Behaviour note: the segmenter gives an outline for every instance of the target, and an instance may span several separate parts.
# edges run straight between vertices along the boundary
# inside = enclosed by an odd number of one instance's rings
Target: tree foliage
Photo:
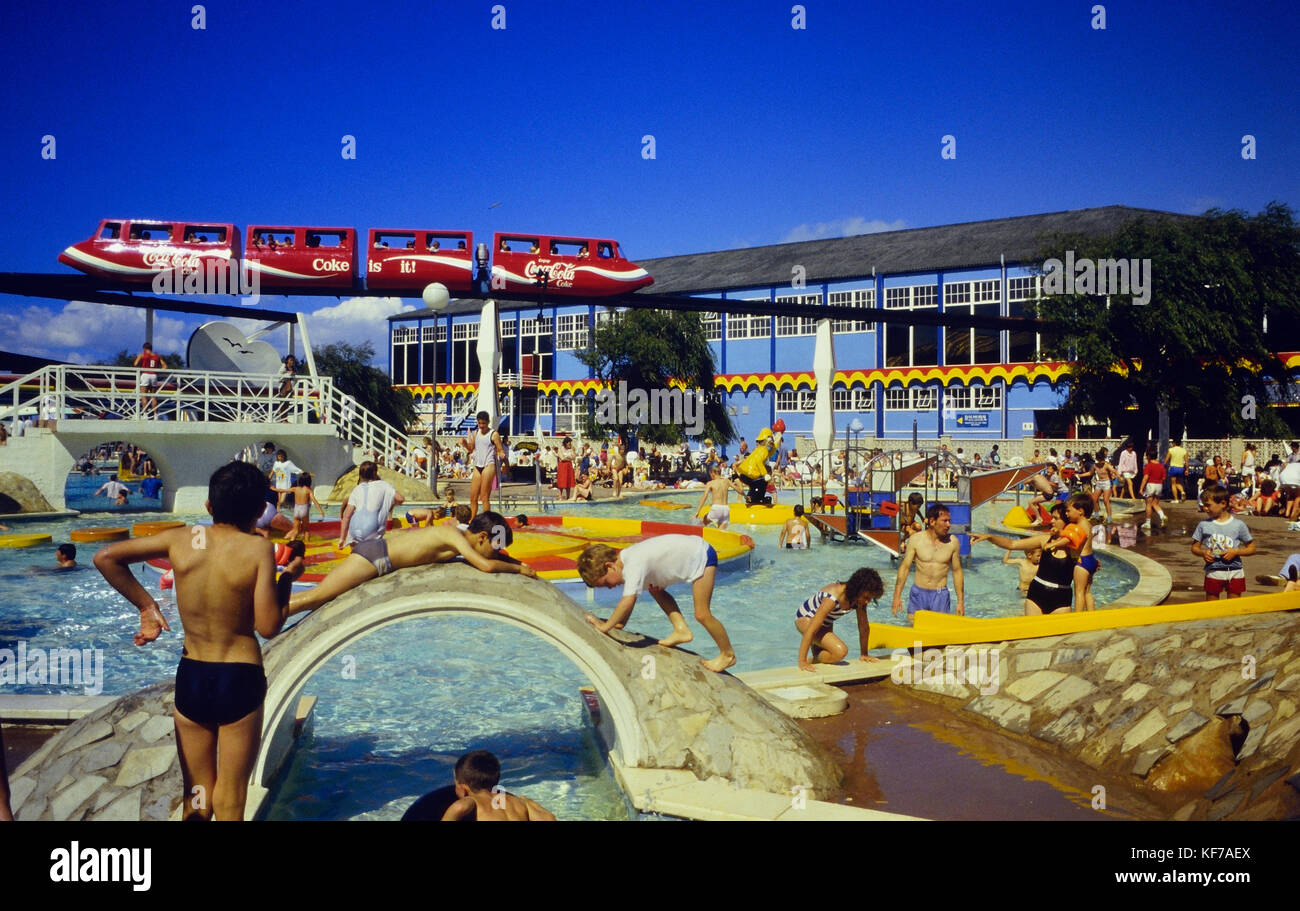
[[[375,352],[372,344],[368,341],[356,346],[340,342],[312,350],[318,375],[333,377],[336,388],[357,400],[358,404],[372,412],[376,417],[401,432],[416,420],[416,411],[414,402],[408,390],[395,390],[388,375],[370,364]]]
[[[722,444],[735,440],[735,432],[726,410],[715,392],[716,363],[698,313],[637,309],[626,311],[615,318],[597,326],[591,349],[577,353],[578,358],[610,387],[617,388],[619,381],[625,381],[629,390],[667,389],[674,380],[685,384],[687,392],[703,394],[703,428],[700,435]],[[671,444],[681,442],[687,435],[682,427],[672,423],[643,424],[637,431],[639,439],[651,443]],[[613,429],[626,435],[632,428],[625,425],[597,425],[593,414],[588,421],[588,433],[596,437]]]
[[[110,360],[99,362],[99,366],[131,367],[139,352],[131,352],[125,349],[121,349]],[[179,352],[166,353],[156,352],[167,365],[167,369],[180,370],[185,369],[185,359]]]
[[[1074,250],[1075,259],[1151,259],[1151,297],[1148,305],[1134,304],[1131,296],[1111,294],[1109,299],[1081,294],[1063,294],[1041,299],[1036,311],[1047,323],[1042,350],[1046,358],[1073,362],[1065,411],[1072,417],[1090,415],[1140,439],[1152,438],[1161,406],[1170,410],[1171,436],[1286,435],[1285,425],[1267,403],[1286,391],[1297,370],[1288,370],[1275,353],[1295,350],[1300,318],[1300,230],[1289,207],[1275,202],[1255,217],[1239,211],[1211,210],[1199,218],[1136,218],[1107,236],[1054,236],[1046,240],[1036,261],[1065,258],[1065,251]]]

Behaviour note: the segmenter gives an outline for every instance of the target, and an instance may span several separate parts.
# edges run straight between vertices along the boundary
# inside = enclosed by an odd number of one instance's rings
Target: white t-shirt
[[[1300,486],[1300,462],[1293,462],[1284,465],[1279,473],[1278,480],[1279,484],[1285,486]]]
[[[396,492],[392,485],[385,481],[377,480],[358,484],[348,497],[348,505],[355,509],[349,524],[349,539],[345,544],[381,536],[386,529],[387,521],[395,500]]]
[[[664,588],[681,582],[692,583],[703,575],[706,567],[708,544],[702,537],[691,535],[670,535],[658,536],[623,549],[620,554],[625,582],[623,596],[637,595],[651,587]]]
[[[302,472],[302,469],[290,460],[286,459],[282,462],[278,461],[273,464],[271,472],[275,486],[280,489],[288,489],[291,485],[293,476]]]

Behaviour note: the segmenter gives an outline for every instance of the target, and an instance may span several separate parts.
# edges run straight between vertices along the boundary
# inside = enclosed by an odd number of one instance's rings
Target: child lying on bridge
[[[459,556],[477,569],[491,573],[518,573],[536,579],[536,571],[500,552],[512,542],[512,533],[506,520],[499,513],[487,511],[474,518],[464,533],[452,525],[441,525],[403,530],[382,538],[359,542],[353,545],[351,554],[318,585],[311,590],[293,595],[289,606],[289,615],[314,609],[362,583],[399,569],[436,563],[447,563]]]
[[[584,549],[577,562],[580,575],[589,587],[624,587],[623,596],[608,620],[602,621],[588,612],[587,619],[603,634],[623,625],[629,618],[639,593],[648,589],[670,620],[674,633],[658,642],[662,646],[671,647],[692,641],[693,635],[685,623],[676,601],[665,589],[672,584],[691,582],[696,618],[712,636],[721,651],[715,659],[701,661],[708,670],[720,672],[736,663],[736,656],[724,627],[709,611],[717,564],[717,552],[701,537],[686,535],[660,535],[618,551],[606,544],[591,544]]]
[[[242,820],[247,786],[260,741],[266,683],[256,632],[269,639],[283,628],[292,580],[302,571],[302,559],[293,560],[277,582],[272,543],[254,533],[254,525],[265,504],[266,480],[256,466],[236,460],[217,470],[210,478],[208,508],[214,520],[211,526],[184,527],[111,545],[97,552],[93,562],[109,583],[140,610],[140,629],[133,639],[138,646],[153,641],[169,627],[156,602],[131,573],[130,564],[153,558],[167,557],[174,569],[178,609],[186,634],[176,678],[174,717],[184,790],[184,819]]]

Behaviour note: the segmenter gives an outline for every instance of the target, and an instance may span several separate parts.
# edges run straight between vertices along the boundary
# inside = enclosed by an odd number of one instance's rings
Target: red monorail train
[[[186,272],[239,268],[241,261],[250,281],[255,273],[262,291],[316,289],[332,295],[370,290],[420,292],[429,283],[440,282],[452,292],[472,292],[481,280],[498,292],[538,292],[559,295],[610,296],[632,292],[654,282],[645,269],[622,257],[616,240],[515,233],[494,235],[490,274],[486,244],[475,251],[472,232],[425,229],[371,229],[363,258],[353,228],[249,225],[241,258],[240,230],[230,223],[106,219],[92,238],[65,248],[58,261],[92,275],[129,284],[149,284],[159,272],[176,269]]]

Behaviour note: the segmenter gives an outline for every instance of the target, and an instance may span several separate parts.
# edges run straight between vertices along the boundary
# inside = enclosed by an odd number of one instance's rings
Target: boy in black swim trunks
[[[260,741],[266,684],[256,632],[267,639],[277,634],[285,621],[292,580],[303,571],[302,559],[293,559],[277,582],[273,546],[254,532],[254,525],[263,508],[266,482],[260,471],[250,463],[232,462],[217,470],[210,478],[208,507],[214,524],[185,527],[108,546],[97,553],[93,562],[111,585],[140,609],[140,629],[133,639],[138,646],[148,643],[170,628],[156,601],[132,575],[129,564],[153,558],[168,558],[174,570],[178,609],[186,634],[177,674],[174,717],[184,789],[183,812],[185,819],[243,820],[248,781]]]

